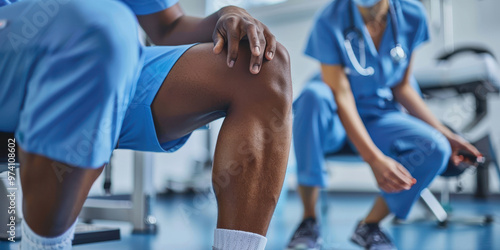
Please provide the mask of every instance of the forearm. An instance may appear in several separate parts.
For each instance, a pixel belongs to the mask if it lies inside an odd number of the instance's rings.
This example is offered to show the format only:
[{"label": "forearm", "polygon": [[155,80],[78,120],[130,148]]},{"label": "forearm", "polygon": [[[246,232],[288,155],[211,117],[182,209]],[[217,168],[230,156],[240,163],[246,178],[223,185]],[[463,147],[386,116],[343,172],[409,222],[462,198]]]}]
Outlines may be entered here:
[{"label": "forearm", "polygon": [[198,42],[203,43],[208,42],[212,42],[212,35],[216,24],[219,17],[219,13],[217,12],[205,18],[201,18],[189,16],[182,16],[177,19],[173,24],[164,30],[160,36],[154,39],[152,38],[153,42],[158,45],[179,45],[183,44],[196,43]]},{"label": "forearm", "polygon": [[382,157],[384,155],[373,142],[360,117],[356,107],[354,98],[352,94],[347,92],[341,91],[337,91],[335,94],[336,101],[338,108],[338,114],[343,125],[349,138],[356,148],[361,156],[365,161],[369,163],[378,158]]},{"label": "forearm", "polygon": [[179,4],[175,5],[162,11],[146,15],[138,15],[137,18],[142,27],[154,44],[161,45],[176,45],[200,42],[212,42],[212,36],[218,20],[225,10],[231,8],[227,7],[222,9],[205,18],[186,16]]},{"label": "forearm", "polygon": [[397,101],[406,108],[411,115],[427,123],[439,131],[447,137],[450,137],[453,133],[436,118],[432,113],[418,93],[417,93],[409,83],[406,83],[393,89],[393,92]]}]

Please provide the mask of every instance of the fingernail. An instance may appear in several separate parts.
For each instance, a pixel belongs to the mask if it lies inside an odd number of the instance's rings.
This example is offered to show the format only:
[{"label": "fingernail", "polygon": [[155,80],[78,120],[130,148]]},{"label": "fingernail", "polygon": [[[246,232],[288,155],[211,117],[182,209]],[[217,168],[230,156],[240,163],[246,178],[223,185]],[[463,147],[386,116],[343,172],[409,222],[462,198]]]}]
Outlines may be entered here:
[{"label": "fingernail", "polygon": [[273,52],[268,52],[268,58],[272,59],[274,55]]},{"label": "fingernail", "polygon": [[232,60],[229,62],[229,67],[232,68],[234,66],[235,62],[236,61]]},{"label": "fingernail", "polygon": [[259,65],[258,64],[254,64],[253,68],[252,66],[252,70],[254,73],[258,73],[259,69]]},{"label": "fingernail", "polygon": [[255,49],[258,55],[259,53],[259,56],[261,52],[260,47],[257,47],[256,45]]}]

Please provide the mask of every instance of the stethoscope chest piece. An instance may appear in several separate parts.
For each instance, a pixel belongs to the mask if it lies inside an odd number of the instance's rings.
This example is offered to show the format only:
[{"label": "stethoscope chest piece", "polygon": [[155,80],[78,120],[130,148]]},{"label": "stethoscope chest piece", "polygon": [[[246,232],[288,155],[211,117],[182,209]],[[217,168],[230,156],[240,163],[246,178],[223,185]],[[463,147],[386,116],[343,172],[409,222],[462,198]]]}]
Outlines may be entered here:
[{"label": "stethoscope chest piece", "polygon": [[6,19],[0,19],[0,30],[5,28],[7,26],[8,22]]},{"label": "stethoscope chest piece", "polygon": [[[369,76],[374,75],[375,71],[373,67],[366,67],[366,55],[364,43],[363,34],[360,30],[355,27],[355,22],[354,18],[355,12],[355,6],[353,5],[349,7],[351,11],[350,16],[351,27],[344,30],[344,38],[345,36],[344,44],[348,57],[355,71],[360,75],[365,76]],[[394,63],[399,63],[404,62],[407,56],[398,38],[398,30],[396,10],[396,4],[397,0],[393,0],[389,5],[389,12],[391,21],[393,37],[395,45],[389,52],[391,58]],[[359,45],[359,54],[360,60],[357,59],[350,41],[353,40],[357,37]],[[346,69],[346,72],[353,73],[352,70]],[[351,4],[354,4],[354,1],[351,1]]]},{"label": "stethoscope chest piece", "polygon": [[406,59],[406,53],[405,53],[403,48],[402,48],[401,44],[398,44],[390,50],[390,55],[393,61],[397,63],[398,63]]}]

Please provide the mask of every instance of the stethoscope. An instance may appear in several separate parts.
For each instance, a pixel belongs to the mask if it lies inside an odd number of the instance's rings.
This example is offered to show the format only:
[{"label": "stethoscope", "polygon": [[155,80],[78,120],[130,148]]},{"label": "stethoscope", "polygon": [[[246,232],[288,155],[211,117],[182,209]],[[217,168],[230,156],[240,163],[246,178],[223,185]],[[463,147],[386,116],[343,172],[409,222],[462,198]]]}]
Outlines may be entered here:
[{"label": "stethoscope", "polygon": [[[355,26],[354,17],[354,6],[350,6],[351,10],[350,23],[351,21],[352,26],[344,31],[344,45],[346,49],[347,55],[353,66],[356,72],[363,76],[369,76],[373,75],[375,71],[373,67],[366,67],[366,53],[364,40],[363,33]],[[402,46],[399,42],[398,35],[397,19],[395,5],[395,1],[393,1],[393,4],[389,4],[389,13],[391,16],[391,23],[393,32],[393,37],[395,42],[395,46],[390,51],[390,55],[392,59],[395,63],[399,63],[405,59],[406,59],[406,54]],[[351,41],[357,37],[358,39],[360,54],[359,52],[360,58],[359,61],[356,56],[352,47]],[[345,70],[347,74],[350,74],[350,68],[346,67]],[[352,0],[350,5],[354,4]]]}]

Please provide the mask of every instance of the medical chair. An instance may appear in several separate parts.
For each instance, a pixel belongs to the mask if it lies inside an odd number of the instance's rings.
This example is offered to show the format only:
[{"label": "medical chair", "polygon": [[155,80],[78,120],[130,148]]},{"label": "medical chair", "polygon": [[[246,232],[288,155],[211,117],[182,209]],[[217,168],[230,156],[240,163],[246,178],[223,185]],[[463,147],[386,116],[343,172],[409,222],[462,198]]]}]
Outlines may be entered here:
[{"label": "medical chair", "polygon": [[[22,194],[19,179],[19,164],[17,148],[16,149],[16,158],[15,171],[9,170],[8,159],[9,161],[8,154],[9,153],[7,143],[9,138],[14,138],[14,133],[0,132],[0,174],[5,175],[7,171],[14,172],[16,181],[12,187],[17,188],[16,193],[16,237],[16,241],[22,237],[20,227],[22,218],[21,207]],[[118,228],[103,227],[101,226],[78,223],[75,229],[75,235],[73,241],[73,245],[76,245],[90,243],[120,239],[120,232]],[[8,235],[6,234],[7,230],[5,226],[8,222],[10,215],[7,213],[8,209],[9,201],[6,195],[9,190],[8,190],[11,186],[8,181],[4,181],[5,176],[0,183],[0,240],[7,240]]]},{"label": "medical chair", "polygon": [[[475,102],[474,115],[471,121],[461,129],[455,128],[459,134],[463,134],[484,155],[486,160],[475,168],[476,172],[476,186],[475,197],[483,199],[487,198],[489,190],[489,167],[491,162],[495,166],[500,181],[500,167],[488,126],[485,131],[478,131],[487,115],[488,111],[488,97],[492,94],[498,94],[500,90],[500,66],[492,53],[488,50],[479,46],[464,46],[443,54],[438,57],[435,65],[416,69],[414,73],[425,99],[449,99],[450,96],[457,97],[473,96]],[[446,171],[441,175],[446,181],[441,193],[441,204],[435,202],[429,195],[422,199],[437,217],[440,225],[445,226],[450,219],[443,220],[439,218],[438,213],[442,219],[447,207],[450,211],[449,200],[449,185],[448,180],[452,178],[459,178],[469,166],[465,165],[457,166],[449,165]],[[485,224],[491,223],[493,219],[490,215],[473,218],[453,220],[455,222],[467,222]],[[476,138],[468,138],[470,134],[482,134]],[[460,180],[457,187],[460,192]]]}]

